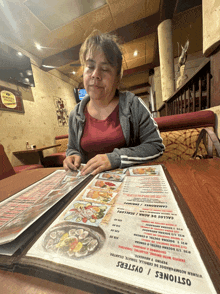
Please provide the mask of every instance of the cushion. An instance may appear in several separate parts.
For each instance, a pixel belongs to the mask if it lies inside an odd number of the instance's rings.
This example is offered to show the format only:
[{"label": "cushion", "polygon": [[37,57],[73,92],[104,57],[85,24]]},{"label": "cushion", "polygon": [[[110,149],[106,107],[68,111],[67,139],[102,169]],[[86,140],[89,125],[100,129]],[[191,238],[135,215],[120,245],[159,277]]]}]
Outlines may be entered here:
[{"label": "cushion", "polygon": [[155,119],[158,125],[160,132],[189,129],[203,127],[215,127],[215,116],[214,112],[213,112],[209,110],[205,111],[201,111],[189,113],[174,115],[167,116],[156,118]]},{"label": "cushion", "polygon": [[62,167],[63,165],[63,161],[66,157],[66,153],[65,152],[62,152],[58,153],[54,153],[50,155],[45,157],[43,161],[44,167]]},{"label": "cushion", "polygon": [[39,168],[43,168],[44,166],[40,164],[33,164],[29,165],[22,165],[14,167],[14,171],[17,173],[19,173],[26,170],[30,170]]},{"label": "cushion", "polygon": [[68,141],[68,137],[66,137],[62,138],[56,139],[56,144],[61,144],[60,146],[56,147],[57,153],[61,152],[63,152],[61,153],[66,152],[67,148]]},{"label": "cushion", "polygon": [[[165,132],[161,133],[161,136],[163,140],[163,144],[164,144],[166,148],[163,155],[156,161],[162,162],[169,161],[190,160],[196,148],[196,141],[198,137],[200,132],[203,128],[193,128],[195,129],[182,130]],[[199,146],[198,155],[203,155],[207,154],[204,144],[200,144]]]}]

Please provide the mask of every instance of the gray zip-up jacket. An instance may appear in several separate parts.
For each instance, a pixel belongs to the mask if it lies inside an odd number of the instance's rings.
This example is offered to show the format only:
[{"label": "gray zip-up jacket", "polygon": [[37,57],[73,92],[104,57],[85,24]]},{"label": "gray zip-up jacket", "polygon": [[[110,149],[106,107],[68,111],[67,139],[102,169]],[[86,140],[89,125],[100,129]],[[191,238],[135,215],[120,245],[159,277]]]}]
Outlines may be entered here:
[{"label": "gray zip-up jacket", "polygon": [[[126,143],[126,147],[120,148],[121,149],[116,148],[110,153],[106,153],[113,169],[126,167],[147,162],[155,159],[162,155],[165,148],[156,123],[143,101],[132,93],[128,92],[120,92],[119,97],[119,116],[120,122]],[[66,154],[67,156],[74,155],[80,155],[83,164],[87,162],[87,155],[82,149],[80,144],[81,136],[82,138],[85,122],[84,109],[90,98],[87,94],[83,99],[70,113],[69,122],[69,139]]]}]

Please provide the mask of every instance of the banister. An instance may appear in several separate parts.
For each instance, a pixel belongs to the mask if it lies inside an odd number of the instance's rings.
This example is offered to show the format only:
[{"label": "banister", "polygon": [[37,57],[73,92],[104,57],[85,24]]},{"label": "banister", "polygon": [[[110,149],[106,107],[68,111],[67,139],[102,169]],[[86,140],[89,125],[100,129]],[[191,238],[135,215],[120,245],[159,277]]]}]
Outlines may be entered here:
[{"label": "banister", "polygon": [[[173,95],[168,98],[158,109],[160,116],[170,115],[184,113],[189,112],[193,112],[208,108],[210,107],[210,81],[211,77],[210,70],[210,59],[207,59],[198,67],[194,74],[183,83],[173,94]],[[206,92],[204,97],[203,95],[203,90],[204,86],[203,83],[205,80],[205,86]]]}]

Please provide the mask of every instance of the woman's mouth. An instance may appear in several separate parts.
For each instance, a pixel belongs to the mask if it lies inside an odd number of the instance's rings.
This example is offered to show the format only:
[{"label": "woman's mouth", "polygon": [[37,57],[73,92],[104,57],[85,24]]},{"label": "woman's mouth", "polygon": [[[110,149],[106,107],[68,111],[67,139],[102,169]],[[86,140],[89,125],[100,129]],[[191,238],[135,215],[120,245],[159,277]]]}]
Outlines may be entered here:
[{"label": "woman's mouth", "polygon": [[97,85],[93,85],[89,86],[92,87],[96,89],[100,89],[101,87]]}]

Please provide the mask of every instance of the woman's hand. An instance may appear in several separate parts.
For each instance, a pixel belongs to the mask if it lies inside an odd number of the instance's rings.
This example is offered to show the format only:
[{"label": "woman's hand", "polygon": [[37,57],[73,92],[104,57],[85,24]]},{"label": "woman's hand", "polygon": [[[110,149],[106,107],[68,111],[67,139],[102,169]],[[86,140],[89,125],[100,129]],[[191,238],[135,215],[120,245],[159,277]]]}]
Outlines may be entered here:
[{"label": "woman's hand", "polygon": [[63,166],[66,171],[71,170],[76,170],[80,167],[81,163],[81,157],[78,155],[70,155],[72,156],[67,156],[63,162]]},{"label": "woman's hand", "polygon": [[90,173],[93,175],[95,175],[101,172],[111,169],[112,167],[107,155],[105,154],[98,154],[87,162],[87,164],[83,167],[81,171],[81,175],[85,175],[89,173]]}]

